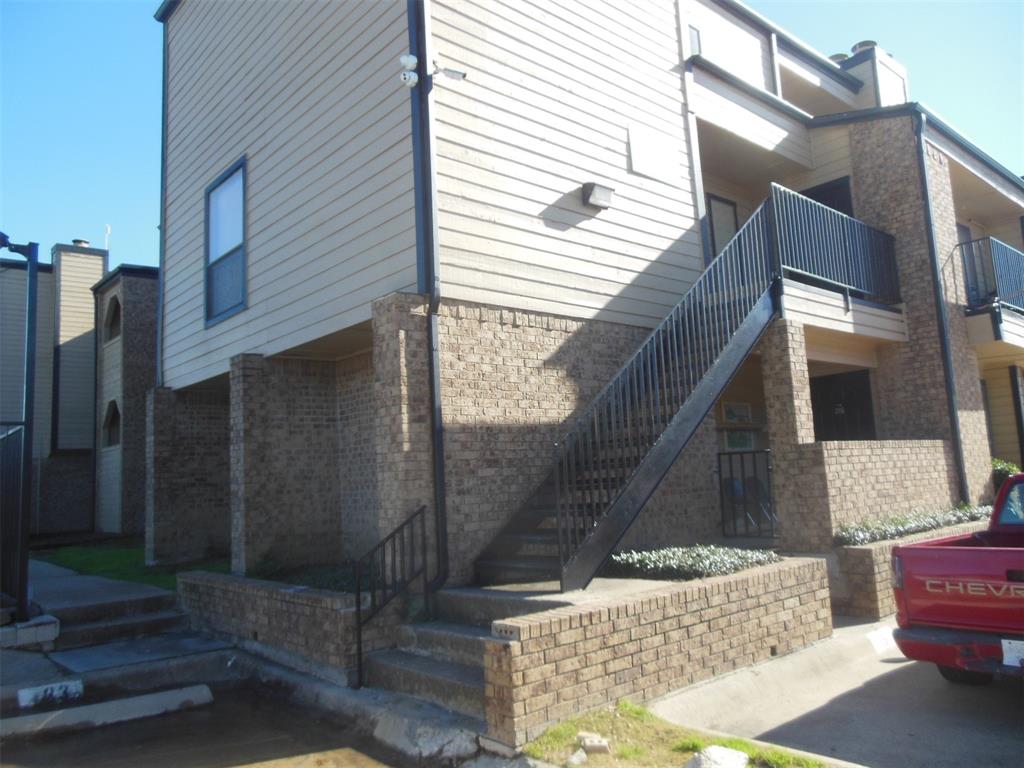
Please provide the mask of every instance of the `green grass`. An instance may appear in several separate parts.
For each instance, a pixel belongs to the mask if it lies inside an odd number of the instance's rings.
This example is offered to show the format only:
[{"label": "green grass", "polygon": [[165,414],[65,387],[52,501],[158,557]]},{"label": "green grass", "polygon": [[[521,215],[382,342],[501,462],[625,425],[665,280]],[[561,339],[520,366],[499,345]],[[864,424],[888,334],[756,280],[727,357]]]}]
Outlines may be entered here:
[{"label": "green grass", "polygon": [[266,557],[259,562],[249,575],[253,578],[304,586],[317,589],[341,592],[354,592],[355,588],[354,572],[352,563],[330,564],[312,564],[300,566],[284,566]]},{"label": "green grass", "polygon": [[144,560],[144,548],[133,544],[105,543],[93,545],[70,546],[36,552],[32,554],[33,559],[41,560],[85,574],[147,584],[172,591],[176,590],[177,573],[182,571],[199,570],[228,573],[230,569],[229,558],[209,558],[189,563],[164,566],[146,566]]},{"label": "green grass", "polygon": [[610,740],[612,755],[590,755],[587,765],[595,767],[650,768],[682,765],[693,754],[710,745],[718,745],[744,752],[756,768],[824,768],[820,762],[792,754],[782,749],[762,747],[738,738],[717,738],[671,724],[657,717],[644,707],[622,700],[617,705],[571,719],[547,729],[540,737],[526,745],[524,751],[529,757],[562,766],[577,747],[577,732],[582,731],[596,732]]}]

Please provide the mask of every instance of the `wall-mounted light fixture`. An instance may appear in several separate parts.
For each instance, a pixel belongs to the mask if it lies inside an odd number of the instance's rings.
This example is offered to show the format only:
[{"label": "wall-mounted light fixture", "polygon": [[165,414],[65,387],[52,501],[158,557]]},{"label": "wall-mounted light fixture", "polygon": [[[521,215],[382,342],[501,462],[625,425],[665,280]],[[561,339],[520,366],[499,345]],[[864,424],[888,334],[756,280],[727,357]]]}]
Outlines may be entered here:
[{"label": "wall-mounted light fixture", "polygon": [[586,182],[582,188],[582,200],[583,204],[599,208],[606,209],[611,207],[613,199],[613,189],[609,187],[593,182]]}]

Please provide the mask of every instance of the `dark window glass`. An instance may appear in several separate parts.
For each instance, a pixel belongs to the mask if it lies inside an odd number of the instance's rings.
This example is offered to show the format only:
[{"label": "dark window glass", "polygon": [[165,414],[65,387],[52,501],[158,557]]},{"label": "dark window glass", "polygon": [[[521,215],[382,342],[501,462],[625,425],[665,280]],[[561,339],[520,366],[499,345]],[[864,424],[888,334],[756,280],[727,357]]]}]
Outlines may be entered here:
[{"label": "dark window glass", "polygon": [[121,417],[116,402],[111,401],[107,407],[102,430],[102,445],[106,447],[119,445],[121,441]]}]

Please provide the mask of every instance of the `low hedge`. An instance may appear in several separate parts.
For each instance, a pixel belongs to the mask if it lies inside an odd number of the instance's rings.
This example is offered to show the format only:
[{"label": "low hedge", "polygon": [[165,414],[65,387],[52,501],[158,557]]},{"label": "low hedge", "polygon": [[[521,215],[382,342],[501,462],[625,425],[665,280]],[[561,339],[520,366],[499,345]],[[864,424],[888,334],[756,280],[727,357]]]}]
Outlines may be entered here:
[{"label": "low hedge", "polygon": [[992,514],[992,508],[989,504],[982,506],[962,506],[948,511],[937,513],[919,513],[840,526],[834,536],[835,544],[841,546],[863,545],[879,541],[896,539],[913,534],[958,524],[987,519]]},{"label": "low hedge", "polygon": [[774,551],[744,549],[711,545],[696,545],[688,547],[673,547],[642,551],[627,551],[613,555],[605,571],[605,575],[627,577],[666,580],[689,580],[728,574],[758,566],[779,562],[781,558]]}]

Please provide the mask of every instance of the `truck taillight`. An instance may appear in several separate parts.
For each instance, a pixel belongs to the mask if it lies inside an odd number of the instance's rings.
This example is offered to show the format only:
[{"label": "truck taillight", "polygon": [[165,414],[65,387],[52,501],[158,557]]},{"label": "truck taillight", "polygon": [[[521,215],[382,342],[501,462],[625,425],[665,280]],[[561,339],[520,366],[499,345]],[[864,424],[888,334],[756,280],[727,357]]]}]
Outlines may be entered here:
[{"label": "truck taillight", "polygon": [[892,570],[891,579],[892,587],[900,589],[903,587],[903,567],[901,558],[899,555],[893,554],[891,562],[891,568]]}]

